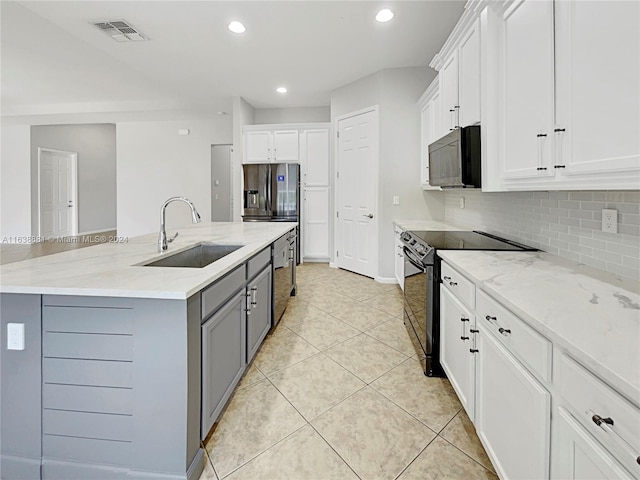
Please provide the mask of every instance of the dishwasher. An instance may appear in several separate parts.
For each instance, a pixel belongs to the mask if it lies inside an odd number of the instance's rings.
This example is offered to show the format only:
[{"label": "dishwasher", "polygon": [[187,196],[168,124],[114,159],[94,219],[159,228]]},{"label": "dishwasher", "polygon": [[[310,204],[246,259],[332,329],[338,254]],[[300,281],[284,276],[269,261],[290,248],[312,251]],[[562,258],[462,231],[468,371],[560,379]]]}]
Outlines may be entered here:
[{"label": "dishwasher", "polygon": [[276,326],[285,311],[289,298],[295,290],[294,277],[295,279],[295,243],[292,245],[292,240],[295,242],[295,233],[287,233],[281,237],[275,242],[273,252],[273,270],[274,308],[273,323],[272,327]]}]

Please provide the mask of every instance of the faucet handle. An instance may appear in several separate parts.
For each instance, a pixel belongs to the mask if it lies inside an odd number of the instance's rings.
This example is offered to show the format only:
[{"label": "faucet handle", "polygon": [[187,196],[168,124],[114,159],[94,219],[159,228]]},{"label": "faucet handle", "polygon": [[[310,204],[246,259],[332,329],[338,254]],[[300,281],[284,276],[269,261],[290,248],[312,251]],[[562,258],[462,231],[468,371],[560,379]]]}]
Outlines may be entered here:
[{"label": "faucet handle", "polygon": [[174,236],[168,239],[167,242],[170,243],[174,241],[179,234],[179,232],[176,232]]}]

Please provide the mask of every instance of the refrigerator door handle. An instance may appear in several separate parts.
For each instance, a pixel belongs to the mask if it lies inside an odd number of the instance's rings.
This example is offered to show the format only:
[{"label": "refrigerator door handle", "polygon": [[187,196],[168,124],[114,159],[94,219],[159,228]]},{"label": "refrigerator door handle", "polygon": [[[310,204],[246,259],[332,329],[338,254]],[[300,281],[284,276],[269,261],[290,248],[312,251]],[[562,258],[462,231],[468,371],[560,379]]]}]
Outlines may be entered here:
[{"label": "refrigerator door handle", "polygon": [[272,214],[271,196],[272,182],[271,184],[272,179],[272,175],[271,166],[268,166],[267,170],[266,193],[265,204],[265,208],[270,216]]}]

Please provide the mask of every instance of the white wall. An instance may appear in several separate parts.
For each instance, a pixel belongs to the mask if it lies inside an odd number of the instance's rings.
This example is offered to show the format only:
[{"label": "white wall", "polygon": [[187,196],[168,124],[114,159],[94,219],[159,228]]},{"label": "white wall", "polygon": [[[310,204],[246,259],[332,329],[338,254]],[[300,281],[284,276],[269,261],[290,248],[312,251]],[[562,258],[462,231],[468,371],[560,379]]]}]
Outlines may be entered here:
[{"label": "white wall", "polygon": [[233,182],[233,203],[232,207],[233,213],[233,221],[242,221],[243,205],[242,201],[243,189],[242,167],[243,149],[243,125],[254,125],[255,117],[255,109],[241,97],[233,97],[233,143],[232,164],[233,170],[232,174]]},{"label": "white wall", "polygon": [[[640,281],[640,191],[510,192],[489,193],[473,190],[453,190],[446,192],[446,221],[465,227],[482,230],[541,249],[547,252],[609,272]],[[618,210],[618,234],[601,232],[601,211],[604,207]],[[459,209],[459,197],[465,197],[465,209]]]},{"label": "white wall", "polygon": [[263,109],[255,109],[254,124],[260,124],[298,123],[325,122],[329,122],[331,117],[330,107],[324,107],[279,108]]},{"label": "white wall", "polygon": [[[188,120],[157,122],[118,123],[116,127],[117,138],[117,226],[119,235],[132,236],[159,231],[160,208],[165,200],[172,196],[185,196],[195,204],[203,219],[210,218],[211,174],[210,158],[212,144],[232,143],[232,121],[227,115],[214,118],[194,117]],[[167,231],[172,235],[178,226],[190,224],[191,220],[187,205],[175,203],[167,208]],[[178,135],[178,129],[190,129],[190,135]]]},{"label": "white wall", "polygon": [[32,231],[38,232],[38,177],[38,147],[48,148],[78,153],[78,207],[79,235],[116,229],[116,130],[114,124],[91,124],[89,125],[55,125],[31,127],[31,171],[34,172],[31,181],[32,219]]},{"label": "white wall", "polygon": [[[342,87],[332,92],[331,105],[331,115],[334,122],[336,117],[373,105],[379,105],[380,119],[380,169],[378,225],[379,231],[378,237],[379,259],[378,277],[382,279],[391,279],[394,275],[394,242],[393,219],[429,219],[442,220],[444,216],[444,197],[442,192],[425,192],[420,189],[420,115],[416,102],[434,77],[435,72],[427,68],[408,68],[386,69]],[[392,205],[393,196],[400,196],[400,205]]]},{"label": "white wall", "polygon": [[30,152],[30,127],[26,125],[7,126],[3,125],[0,132],[0,242],[16,243],[21,240],[9,237],[25,238],[31,236],[31,198],[29,185],[31,175]]}]

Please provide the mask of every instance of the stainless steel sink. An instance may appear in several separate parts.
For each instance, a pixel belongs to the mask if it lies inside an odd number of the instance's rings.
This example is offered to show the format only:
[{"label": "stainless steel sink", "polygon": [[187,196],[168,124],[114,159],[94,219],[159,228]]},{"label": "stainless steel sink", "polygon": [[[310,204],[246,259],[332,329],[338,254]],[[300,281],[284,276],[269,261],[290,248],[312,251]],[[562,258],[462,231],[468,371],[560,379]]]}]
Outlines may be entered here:
[{"label": "stainless steel sink", "polygon": [[162,267],[202,268],[210,264],[243,247],[243,245],[222,245],[216,244],[200,243],[188,249],[159,259],[143,265],[143,266]]}]

